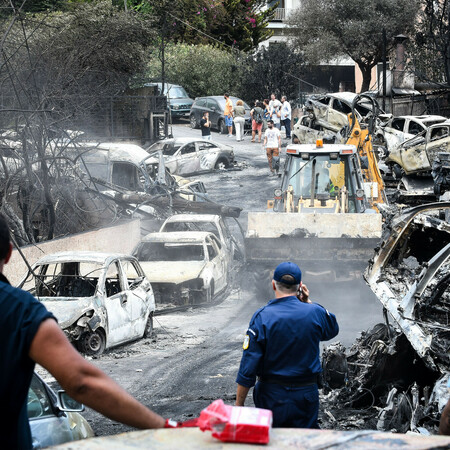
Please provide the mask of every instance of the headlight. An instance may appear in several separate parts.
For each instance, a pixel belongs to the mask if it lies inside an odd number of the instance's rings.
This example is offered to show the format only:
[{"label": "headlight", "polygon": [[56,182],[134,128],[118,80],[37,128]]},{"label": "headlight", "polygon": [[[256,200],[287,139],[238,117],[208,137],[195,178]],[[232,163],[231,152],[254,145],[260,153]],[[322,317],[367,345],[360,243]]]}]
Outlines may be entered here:
[{"label": "headlight", "polygon": [[173,106],[172,104],[172,109],[179,109],[180,105],[176,104],[174,104]]},{"label": "headlight", "polygon": [[275,189],[274,192],[274,197],[280,199],[282,196],[282,190],[280,189]]},{"label": "headlight", "polygon": [[356,193],[357,200],[363,200],[364,198],[364,190],[362,189],[358,189],[357,188]]}]

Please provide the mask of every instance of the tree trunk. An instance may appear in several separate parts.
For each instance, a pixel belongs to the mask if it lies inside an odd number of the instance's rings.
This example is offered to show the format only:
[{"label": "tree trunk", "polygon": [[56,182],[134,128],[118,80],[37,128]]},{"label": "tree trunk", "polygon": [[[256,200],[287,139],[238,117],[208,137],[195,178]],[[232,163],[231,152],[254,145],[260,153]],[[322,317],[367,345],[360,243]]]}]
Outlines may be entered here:
[{"label": "tree trunk", "polygon": [[358,65],[360,69],[362,74],[363,80],[362,79],[361,93],[365,92],[369,90],[371,85],[371,77],[372,65],[366,65],[362,63],[358,63]]}]

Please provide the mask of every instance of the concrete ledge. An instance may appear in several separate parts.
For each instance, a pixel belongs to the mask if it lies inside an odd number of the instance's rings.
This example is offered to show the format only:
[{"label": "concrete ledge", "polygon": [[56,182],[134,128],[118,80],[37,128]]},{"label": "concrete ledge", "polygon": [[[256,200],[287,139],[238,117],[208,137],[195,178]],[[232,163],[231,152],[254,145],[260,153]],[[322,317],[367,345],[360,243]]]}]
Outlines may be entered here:
[{"label": "concrete ledge", "polygon": [[371,430],[341,431],[298,429],[272,429],[271,438],[269,445],[256,445],[224,443],[212,437],[210,432],[202,432],[197,428],[186,428],[184,429],[167,429],[149,430],[125,433],[112,436],[93,438],[82,441],[72,442],[51,448],[78,450],[76,449],[133,449],[140,448],[163,449],[210,449],[219,450],[228,448],[239,449],[323,449],[328,448],[351,449],[371,449],[400,448],[417,449],[448,448],[450,444],[450,436],[424,436],[413,434],[404,434],[384,433]]}]

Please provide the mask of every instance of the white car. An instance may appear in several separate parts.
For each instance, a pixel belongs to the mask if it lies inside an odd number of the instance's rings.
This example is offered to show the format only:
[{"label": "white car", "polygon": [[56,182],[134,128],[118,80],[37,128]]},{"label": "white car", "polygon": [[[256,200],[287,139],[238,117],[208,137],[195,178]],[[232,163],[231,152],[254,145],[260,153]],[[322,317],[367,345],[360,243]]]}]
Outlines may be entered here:
[{"label": "white car", "polygon": [[160,232],[189,231],[204,231],[213,233],[226,248],[228,252],[228,258],[231,262],[234,256],[239,256],[241,252],[235,239],[231,233],[226,221],[219,215],[209,214],[175,214],[166,219],[160,229]]},{"label": "white car", "polygon": [[212,301],[214,295],[226,289],[228,277],[228,263],[227,250],[213,233],[201,231],[189,231],[185,232],[174,232],[152,233],[145,236],[133,251],[133,255],[139,260],[147,278],[151,281],[157,301],[178,305],[193,304]]},{"label": "white car", "polygon": [[424,135],[430,126],[441,123],[447,120],[445,117],[437,115],[425,115],[417,116],[408,115],[404,116],[394,117],[387,122],[379,127],[377,131],[376,136],[379,140],[386,145],[388,150],[390,150],[409,139],[419,135]]},{"label": "white car", "polygon": [[155,302],[152,287],[137,260],[129,255],[94,252],[63,252],[45,256],[36,262],[23,281],[19,284],[20,288],[27,290],[37,297],[55,316],[66,335],[84,354],[101,354],[105,349],[151,335],[153,328],[153,314],[155,310]]},{"label": "white car", "polygon": [[187,175],[200,172],[205,172],[217,169],[221,170],[231,167],[234,163],[234,152],[231,146],[201,139],[185,138],[176,138],[174,139],[165,139],[157,142],[146,150],[150,153],[160,150],[162,150],[167,170],[172,174],[181,175]]}]

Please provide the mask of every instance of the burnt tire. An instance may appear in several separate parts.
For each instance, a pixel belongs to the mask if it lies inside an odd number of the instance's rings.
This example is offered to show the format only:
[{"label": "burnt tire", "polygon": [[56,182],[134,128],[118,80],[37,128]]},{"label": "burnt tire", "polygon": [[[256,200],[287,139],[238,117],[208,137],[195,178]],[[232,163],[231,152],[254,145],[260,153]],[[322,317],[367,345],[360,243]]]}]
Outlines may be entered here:
[{"label": "burnt tire", "polygon": [[87,332],[83,334],[80,338],[78,345],[81,352],[87,355],[99,355],[103,353],[106,347],[106,338],[103,330],[99,329],[92,332]]},{"label": "burnt tire", "polygon": [[230,167],[230,163],[229,163],[228,159],[224,158],[219,158],[216,162],[214,168],[217,170],[224,170]]},{"label": "burnt tire", "polygon": [[144,338],[148,338],[152,336],[154,330],[153,325],[153,312],[151,312],[148,317],[145,327],[143,336]]},{"label": "burnt tire", "polygon": [[223,134],[227,134],[228,132],[228,127],[226,125],[224,120],[222,119],[220,119],[218,123],[218,128],[220,133]]},{"label": "burnt tire", "polygon": [[197,129],[199,128],[199,124],[198,124],[196,119],[195,116],[196,115],[191,115],[190,118],[190,127],[193,129]]}]

